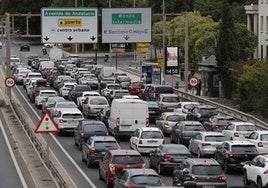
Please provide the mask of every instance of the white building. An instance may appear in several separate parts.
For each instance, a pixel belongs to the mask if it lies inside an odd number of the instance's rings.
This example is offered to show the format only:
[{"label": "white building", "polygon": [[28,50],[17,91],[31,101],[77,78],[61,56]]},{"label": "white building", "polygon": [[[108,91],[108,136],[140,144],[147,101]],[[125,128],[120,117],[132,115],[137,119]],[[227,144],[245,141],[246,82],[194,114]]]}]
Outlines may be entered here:
[{"label": "white building", "polygon": [[259,1],[258,5],[249,5],[245,6],[245,8],[247,16],[247,26],[249,30],[254,32],[258,37],[258,46],[254,53],[254,58],[264,58],[268,57],[268,0],[259,0]]}]

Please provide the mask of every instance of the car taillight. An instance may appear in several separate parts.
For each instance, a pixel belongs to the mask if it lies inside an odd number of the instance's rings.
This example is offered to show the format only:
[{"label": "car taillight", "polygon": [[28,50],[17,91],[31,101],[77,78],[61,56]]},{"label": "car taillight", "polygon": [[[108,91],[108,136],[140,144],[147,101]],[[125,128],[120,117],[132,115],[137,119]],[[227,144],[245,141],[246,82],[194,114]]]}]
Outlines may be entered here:
[{"label": "car taillight", "polygon": [[95,153],[96,149],[94,148],[90,148],[89,152],[90,150],[90,153]]},{"label": "car taillight", "polygon": [[264,174],[268,174],[268,170],[266,170],[262,173]]},{"label": "car taillight", "polygon": [[220,176],[219,180],[220,178],[220,180],[225,182],[227,180],[227,176],[223,175],[221,176]]},{"label": "car taillight", "polygon": [[59,123],[63,123],[68,122],[66,120],[62,119],[61,120],[60,118]]},{"label": "car taillight", "polygon": [[125,185],[125,188],[137,188],[133,185]]},{"label": "car taillight", "polygon": [[202,143],[203,148],[205,146],[210,146],[212,144],[208,143]]},{"label": "car taillight", "polygon": [[108,133],[107,131],[106,136],[109,136],[109,132]]},{"label": "car taillight", "polygon": [[80,139],[84,139],[84,133],[80,133]]},{"label": "car taillight", "polygon": [[169,127],[169,125],[168,121],[165,121],[164,124],[165,127]]},{"label": "car taillight", "polygon": [[164,155],[162,158],[163,161],[166,162],[170,162],[171,161],[171,157],[169,156]]},{"label": "car taillight", "polygon": [[182,113],[183,113],[187,114],[187,110],[183,109],[182,108]]},{"label": "car taillight", "polygon": [[149,127],[149,118],[146,118],[146,127]]},{"label": "car taillight", "polygon": [[259,147],[263,147],[263,143],[262,142],[258,142],[257,145]]},{"label": "car taillight", "polygon": [[185,130],[183,128],[181,131],[181,134],[185,134]]},{"label": "car taillight", "polygon": [[118,116],[116,119],[116,126],[118,127],[120,124],[120,118]]},{"label": "car taillight", "polygon": [[109,168],[111,173],[114,173],[115,171],[115,166],[113,164],[109,164]]},{"label": "car taillight", "polygon": [[237,157],[237,154],[235,153],[228,153],[228,157],[232,158],[233,157]]},{"label": "car taillight", "polygon": [[197,113],[196,116],[197,119],[200,119],[201,118],[201,114],[199,113]]},{"label": "car taillight", "polygon": [[235,132],[234,135],[235,137],[239,137],[239,136],[238,132]]}]

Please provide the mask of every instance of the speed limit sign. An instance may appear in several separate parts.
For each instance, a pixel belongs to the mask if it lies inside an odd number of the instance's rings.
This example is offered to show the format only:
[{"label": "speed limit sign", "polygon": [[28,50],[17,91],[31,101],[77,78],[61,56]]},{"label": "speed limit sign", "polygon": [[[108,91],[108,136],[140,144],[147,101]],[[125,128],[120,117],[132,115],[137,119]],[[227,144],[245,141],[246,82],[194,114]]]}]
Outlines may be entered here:
[{"label": "speed limit sign", "polygon": [[9,88],[10,88],[14,87],[15,83],[15,81],[13,77],[7,77],[5,80],[5,86]]},{"label": "speed limit sign", "polygon": [[196,87],[198,84],[198,78],[194,76],[190,77],[188,81],[189,81],[189,85],[192,87]]}]

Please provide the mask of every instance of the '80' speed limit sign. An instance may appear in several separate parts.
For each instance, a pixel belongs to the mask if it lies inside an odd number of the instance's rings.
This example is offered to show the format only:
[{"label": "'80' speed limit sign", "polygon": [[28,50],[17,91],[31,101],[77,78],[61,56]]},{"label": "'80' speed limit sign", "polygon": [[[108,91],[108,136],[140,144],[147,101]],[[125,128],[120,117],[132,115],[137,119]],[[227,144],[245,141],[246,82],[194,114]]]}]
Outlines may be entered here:
[{"label": "'80' speed limit sign", "polygon": [[11,88],[15,86],[15,81],[13,77],[7,77],[5,80],[5,86],[9,88]]}]

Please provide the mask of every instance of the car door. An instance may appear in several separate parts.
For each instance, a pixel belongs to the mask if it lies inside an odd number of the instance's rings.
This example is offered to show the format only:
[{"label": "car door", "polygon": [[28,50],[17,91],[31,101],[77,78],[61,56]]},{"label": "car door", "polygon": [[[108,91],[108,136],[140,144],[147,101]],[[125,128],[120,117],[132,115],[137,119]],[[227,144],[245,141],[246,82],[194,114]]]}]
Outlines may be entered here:
[{"label": "car door", "polygon": [[197,154],[198,146],[201,142],[200,142],[202,138],[200,134],[197,135],[190,140],[189,148],[191,152],[195,153],[196,154]]},{"label": "car door", "polygon": [[155,149],[155,150],[150,153],[150,157],[151,163],[153,167],[157,167],[159,159],[160,147],[162,146],[159,146],[159,147]]},{"label": "car door", "polygon": [[136,149],[137,147],[138,140],[140,135],[140,130],[138,129],[136,130],[135,130],[130,139],[131,148]]}]

